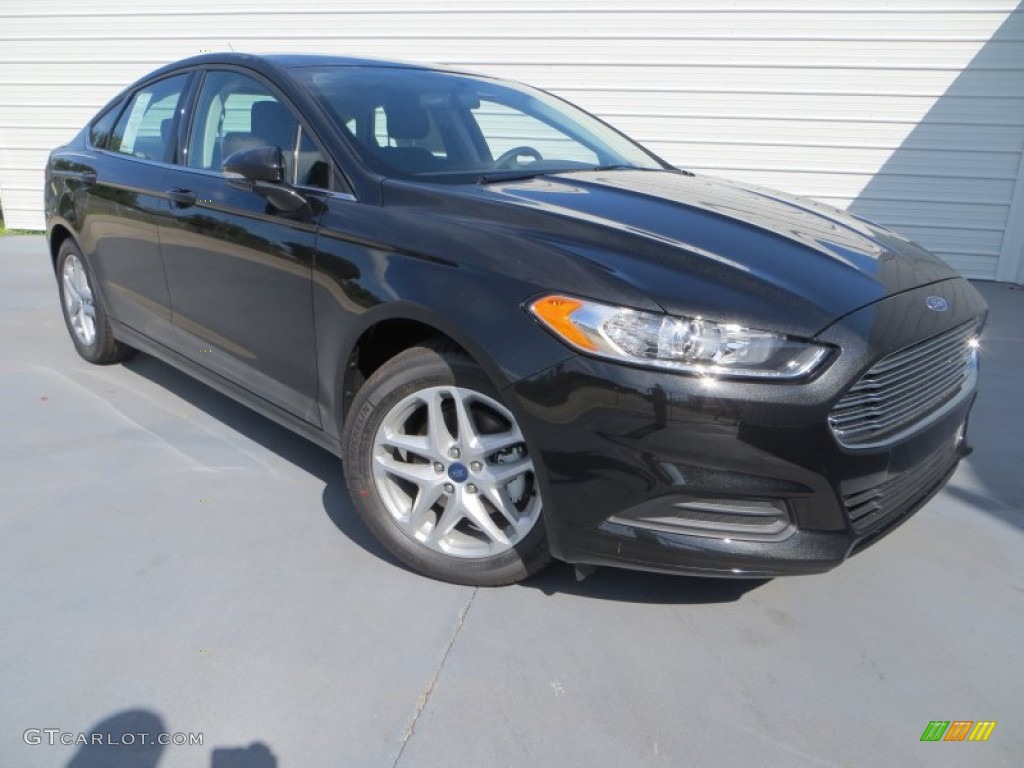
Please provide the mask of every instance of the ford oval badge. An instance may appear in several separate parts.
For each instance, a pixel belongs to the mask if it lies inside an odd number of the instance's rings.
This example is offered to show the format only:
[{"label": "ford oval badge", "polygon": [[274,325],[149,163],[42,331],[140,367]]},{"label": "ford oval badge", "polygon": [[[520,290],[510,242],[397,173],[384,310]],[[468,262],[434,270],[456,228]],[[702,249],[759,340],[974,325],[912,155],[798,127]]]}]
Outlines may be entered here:
[{"label": "ford oval badge", "polygon": [[925,302],[927,307],[932,310],[938,312],[946,311],[949,306],[948,302],[943,298],[938,296],[928,296]]},{"label": "ford oval badge", "polygon": [[458,462],[455,462],[450,465],[448,469],[448,475],[450,479],[457,483],[462,483],[468,479],[469,473],[465,465]]}]

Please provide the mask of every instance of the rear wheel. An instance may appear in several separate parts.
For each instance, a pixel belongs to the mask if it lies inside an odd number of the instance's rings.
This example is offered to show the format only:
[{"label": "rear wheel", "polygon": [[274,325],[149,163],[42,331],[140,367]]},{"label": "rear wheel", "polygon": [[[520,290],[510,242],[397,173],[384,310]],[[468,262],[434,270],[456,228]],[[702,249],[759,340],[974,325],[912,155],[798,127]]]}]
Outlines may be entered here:
[{"label": "rear wheel", "polygon": [[417,346],[398,355],[373,374],[357,395],[345,428],[345,475],[354,503],[366,523],[390,552],[414,569],[441,580],[477,586],[498,586],[523,579],[549,563],[542,518],[543,507],[534,464],[514,416],[502,403],[481,369],[461,353]]},{"label": "rear wheel", "polygon": [[119,362],[131,354],[131,349],[116,340],[113,335],[105,307],[95,289],[95,281],[80,250],[70,238],[62,243],[58,253],[57,262],[58,285],[65,322],[74,345],[80,356],[91,363],[106,364]]}]

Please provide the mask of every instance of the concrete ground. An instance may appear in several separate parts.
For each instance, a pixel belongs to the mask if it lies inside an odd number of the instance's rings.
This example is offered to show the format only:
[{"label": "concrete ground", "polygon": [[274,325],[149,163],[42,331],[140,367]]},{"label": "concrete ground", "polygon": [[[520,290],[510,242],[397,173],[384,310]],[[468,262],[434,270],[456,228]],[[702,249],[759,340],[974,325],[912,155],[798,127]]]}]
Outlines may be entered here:
[{"label": "concrete ground", "polygon": [[[145,355],[117,367],[92,367],[76,357],[63,325],[42,238],[4,237],[0,247],[0,766],[280,768],[359,767],[622,766],[1018,766],[1024,753],[1024,396],[1024,290],[979,283],[993,310],[984,343],[982,392],[970,428],[976,451],[941,494],[901,529],[830,574],[754,583],[700,580],[603,569],[579,584],[564,564],[521,586],[483,591],[433,582],[400,568],[369,536],[353,513],[336,458]],[[67,733],[203,733],[203,745],[156,748],[93,746],[24,743],[27,729],[55,729]],[[930,720],[996,720],[998,724],[987,743],[922,743],[919,739]]]}]

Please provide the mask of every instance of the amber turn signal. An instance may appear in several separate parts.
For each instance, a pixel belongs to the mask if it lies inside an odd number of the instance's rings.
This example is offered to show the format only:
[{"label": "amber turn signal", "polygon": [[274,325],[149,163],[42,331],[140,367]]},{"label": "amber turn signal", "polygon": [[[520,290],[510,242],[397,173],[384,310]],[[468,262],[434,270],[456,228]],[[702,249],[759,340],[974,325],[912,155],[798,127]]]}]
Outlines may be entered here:
[{"label": "amber turn signal", "polygon": [[575,346],[592,351],[596,351],[597,347],[572,321],[571,316],[574,312],[583,306],[583,302],[563,296],[554,295],[544,297],[534,302],[530,307],[533,314],[555,333],[566,341]]}]

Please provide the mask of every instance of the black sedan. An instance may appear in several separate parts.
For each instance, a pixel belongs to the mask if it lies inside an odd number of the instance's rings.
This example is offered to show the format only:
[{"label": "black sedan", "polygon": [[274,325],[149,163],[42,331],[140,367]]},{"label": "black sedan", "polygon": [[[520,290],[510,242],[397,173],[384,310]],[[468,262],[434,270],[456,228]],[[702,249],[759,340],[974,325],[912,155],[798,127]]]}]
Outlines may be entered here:
[{"label": "black sedan", "polygon": [[408,566],[439,579],[474,585],[508,584],[534,573],[554,557],[574,563],[712,575],[757,577],[826,571],[907,519],[940,488],[966,453],[965,427],[976,389],[977,345],[987,306],[970,284],[923,248],[890,231],[820,203],[680,171],[599,120],[552,95],[518,84],[426,66],[330,57],[218,54],[192,58],[156,71],[115,97],[71,142],[50,154],[45,183],[48,238],[67,327],[79,355],[96,364],[114,363],[137,349],[163,359],[340,455],[355,508],[384,545]]}]

